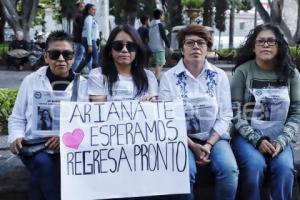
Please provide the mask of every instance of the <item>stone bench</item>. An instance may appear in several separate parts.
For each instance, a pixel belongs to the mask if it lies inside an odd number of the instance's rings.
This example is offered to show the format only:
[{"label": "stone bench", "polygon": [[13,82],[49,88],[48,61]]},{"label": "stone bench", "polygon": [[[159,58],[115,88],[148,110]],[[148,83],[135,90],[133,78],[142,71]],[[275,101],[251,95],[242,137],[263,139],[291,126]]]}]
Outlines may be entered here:
[{"label": "stone bench", "polygon": [[[20,159],[12,154],[9,149],[6,136],[0,136],[0,200],[27,200],[27,179],[29,174],[25,167],[22,163]],[[205,179],[207,181],[202,181],[195,186],[195,199],[203,199],[208,200],[213,199],[213,187],[214,183],[213,176],[200,168],[197,179],[200,179],[200,173],[201,175],[201,180]],[[295,169],[298,171],[297,176],[297,180],[300,181],[300,145],[298,142],[294,142],[293,145],[295,161]],[[300,197],[296,195],[300,192],[299,184],[295,184],[294,189],[294,193],[293,200],[298,200]],[[165,200],[164,198],[154,198],[157,199]],[[298,139],[295,141],[300,141]]]}]

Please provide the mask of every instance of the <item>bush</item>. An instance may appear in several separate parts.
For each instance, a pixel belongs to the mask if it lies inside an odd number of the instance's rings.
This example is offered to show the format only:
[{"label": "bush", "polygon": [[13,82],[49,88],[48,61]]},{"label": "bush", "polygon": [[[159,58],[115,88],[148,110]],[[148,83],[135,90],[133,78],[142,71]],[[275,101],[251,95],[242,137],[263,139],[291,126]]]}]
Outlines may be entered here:
[{"label": "bush", "polygon": [[8,51],[9,47],[7,43],[1,43],[0,46],[0,62],[3,62],[7,51]]},{"label": "bush", "polygon": [[16,98],[17,94],[17,90],[15,89],[0,89],[0,133],[8,134],[7,133],[7,120],[12,111]]},{"label": "bush", "polygon": [[204,2],[204,0],[181,0],[181,4],[184,6],[185,6],[190,9],[193,8],[201,8],[201,7]]},{"label": "bush", "polygon": [[217,55],[219,56],[219,60],[233,60],[235,55],[236,55],[236,49],[230,48],[222,48],[224,49],[220,49],[216,51]]},{"label": "bush", "polygon": [[293,46],[291,47],[289,47],[291,53],[293,58],[299,57],[298,53],[297,52],[297,47]]}]

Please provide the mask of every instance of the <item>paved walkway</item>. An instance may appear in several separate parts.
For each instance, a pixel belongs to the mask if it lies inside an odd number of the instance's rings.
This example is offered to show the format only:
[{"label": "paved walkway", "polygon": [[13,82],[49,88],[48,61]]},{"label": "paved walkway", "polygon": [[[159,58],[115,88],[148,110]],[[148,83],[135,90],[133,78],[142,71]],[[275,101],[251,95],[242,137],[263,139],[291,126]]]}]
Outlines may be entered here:
[{"label": "paved walkway", "polygon": [[[34,71],[23,71],[11,70],[7,70],[7,67],[3,66],[0,66],[0,88],[18,88],[24,78],[24,77],[33,72]],[[217,64],[217,66],[221,68],[225,71],[226,71],[229,77],[230,79],[231,77],[231,70],[233,66],[234,65],[226,64]],[[164,70],[170,69],[168,68],[164,68]]]}]

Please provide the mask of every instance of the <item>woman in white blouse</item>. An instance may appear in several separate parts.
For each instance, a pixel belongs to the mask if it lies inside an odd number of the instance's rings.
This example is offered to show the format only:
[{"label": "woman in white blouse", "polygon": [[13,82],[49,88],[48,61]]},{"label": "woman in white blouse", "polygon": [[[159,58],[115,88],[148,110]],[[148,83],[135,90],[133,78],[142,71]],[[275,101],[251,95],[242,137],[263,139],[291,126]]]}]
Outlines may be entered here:
[{"label": "woman in white blouse", "polygon": [[127,100],[135,99],[142,100],[151,100],[156,98],[157,94],[157,80],[152,72],[144,69],[146,60],[146,52],[142,42],[136,30],[131,25],[125,25],[123,26],[118,26],[112,31],[104,48],[100,68],[95,68],[90,72],[88,82],[88,91],[91,101],[100,101]]},{"label": "woman in white blouse", "polygon": [[[224,71],[210,64],[206,59],[208,49],[212,47],[212,39],[210,34],[205,27],[198,25],[190,25],[178,32],[177,38],[182,54],[182,58],[176,66],[164,73],[160,81],[159,92],[159,98],[163,100],[180,99],[184,100],[188,139],[191,193],[183,195],[175,195],[174,199],[193,199],[193,187],[197,171],[196,164],[203,165],[207,165],[209,170],[213,173],[215,180],[214,195],[214,199],[221,200],[226,199],[231,200],[235,199],[238,181],[238,169],[236,161],[228,141],[230,138],[228,130],[230,121],[232,117],[230,87],[228,79]],[[201,174],[199,181],[206,181],[201,179]]]}]

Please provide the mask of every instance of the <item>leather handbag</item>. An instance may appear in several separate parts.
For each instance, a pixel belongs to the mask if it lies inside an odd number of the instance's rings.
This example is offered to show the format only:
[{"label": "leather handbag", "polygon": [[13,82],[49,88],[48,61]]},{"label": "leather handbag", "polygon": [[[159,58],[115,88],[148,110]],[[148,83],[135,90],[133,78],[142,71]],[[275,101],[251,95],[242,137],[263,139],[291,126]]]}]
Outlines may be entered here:
[{"label": "leather handbag", "polygon": [[19,152],[21,156],[32,156],[41,151],[45,150],[47,147],[45,145],[49,138],[50,137],[44,137],[44,138],[26,139],[22,140],[22,148],[19,149]]}]

